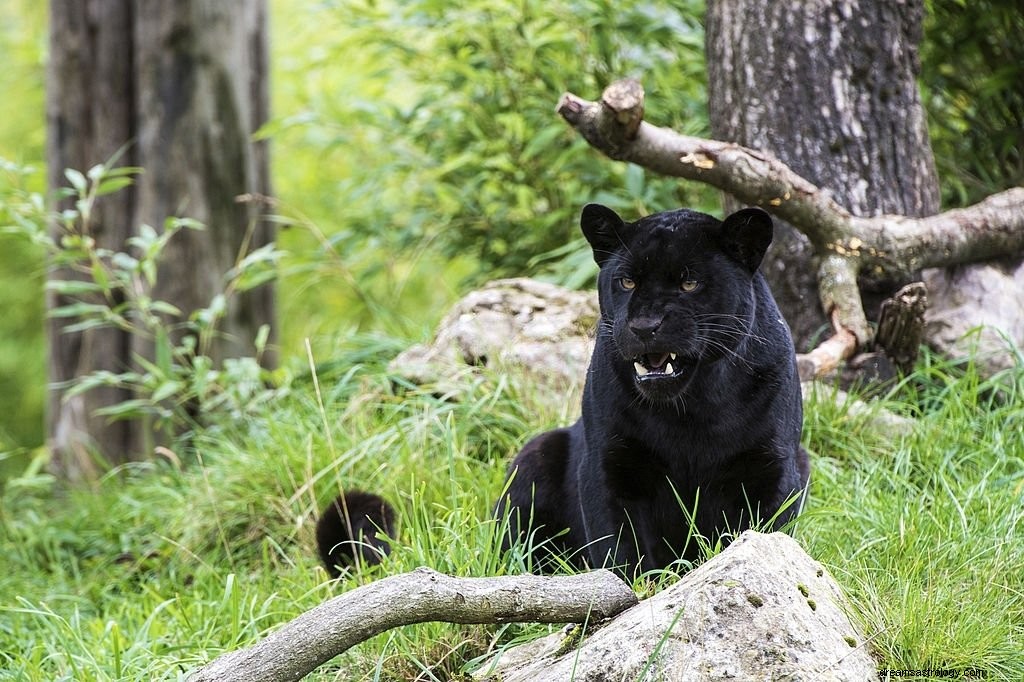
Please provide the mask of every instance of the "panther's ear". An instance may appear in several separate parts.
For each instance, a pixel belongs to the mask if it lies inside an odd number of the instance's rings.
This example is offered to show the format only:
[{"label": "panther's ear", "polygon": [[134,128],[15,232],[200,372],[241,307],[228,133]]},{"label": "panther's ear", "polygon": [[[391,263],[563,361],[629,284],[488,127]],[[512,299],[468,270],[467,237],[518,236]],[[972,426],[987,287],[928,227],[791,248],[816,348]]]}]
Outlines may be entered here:
[{"label": "panther's ear", "polygon": [[626,225],[619,215],[609,208],[595,203],[585,205],[582,211],[580,224],[582,231],[592,248],[595,261],[600,266],[622,246],[623,235]]},{"label": "panther's ear", "polygon": [[752,272],[757,270],[773,237],[773,224],[771,216],[765,211],[759,208],[744,208],[726,217],[720,228],[719,237],[720,245],[733,257],[742,263]]}]

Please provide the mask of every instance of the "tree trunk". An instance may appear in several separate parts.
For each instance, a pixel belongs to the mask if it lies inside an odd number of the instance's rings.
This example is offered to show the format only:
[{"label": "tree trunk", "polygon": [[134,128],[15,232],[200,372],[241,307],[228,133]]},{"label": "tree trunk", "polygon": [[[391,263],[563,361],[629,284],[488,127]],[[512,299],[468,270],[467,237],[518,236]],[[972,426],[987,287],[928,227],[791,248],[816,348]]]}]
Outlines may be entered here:
[{"label": "tree trunk", "polygon": [[[268,117],[266,0],[223,3],[212,0],[89,0],[50,0],[50,61],[47,81],[48,183],[51,189],[65,185],[64,168],[86,169],[109,160],[122,146],[128,149],[116,164],[144,167],[136,186],[99,199],[89,229],[101,248],[123,251],[129,238],[143,222],[160,229],[167,217],[190,217],[208,225],[204,232],[184,230],[170,242],[153,296],[188,312],[207,305],[221,285],[220,276],[234,265],[242,248],[256,248],[272,239],[271,226],[261,219],[257,205],[237,202],[238,194],[269,194],[267,155],[264,142],[252,142],[251,135]],[[50,390],[47,425],[53,468],[60,477],[74,481],[97,474],[97,455],[112,465],[148,455],[148,425],[135,421],[109,423],[94,411],[132,398],[126,390],[98,389],[65,401],[63,383],[97,370],[123,371],[131,365],[133,352],[149,353],[144,344],[115,329],[65,333],[64,328],[78,320],[59,317],[48,322]],[[240,298],[225,319],[226,338],[213,355],[223,357],[245,353],[259,326],[273,322],[273,291],[266,285]],[[69,279],[72,275],[64,268],[52,268],[50,279]],[[71,302],[50,294],[47,306],[52,309]],[[51,228],[59,238],[60,226]]]},{"label": "tree trunk", "polygon": [[[925,120],[916,83],[923,5],[919,0],[896,4],[877,0],[813,1],[783,4],[769,0],[712,0],[708,3],[706,35],[710,119],[714,137],[773,153],[789,167],[818,186],[830,188],[839,204],[857,216],[875,216],[883,213],[919,217],[933,214],[939,209],[939,193]],[[810,346],[815,336],[828,329],[826,313],[818,304],[817,268],[809,240],[785,222],[777,221],[776,239],[763,267],[800,350]],[[877,304],[904,282],[869,282],[861,280],[868,316],[874,318]]]}]

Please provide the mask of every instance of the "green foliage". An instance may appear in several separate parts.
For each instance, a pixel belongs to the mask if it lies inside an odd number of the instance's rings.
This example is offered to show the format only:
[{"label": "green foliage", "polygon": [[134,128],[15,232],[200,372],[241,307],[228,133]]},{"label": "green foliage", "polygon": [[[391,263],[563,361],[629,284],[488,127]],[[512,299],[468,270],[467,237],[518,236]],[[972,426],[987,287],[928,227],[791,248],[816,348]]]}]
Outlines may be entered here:
[{"label": "green foliage", "polygon": [[922,80],[934,151],[946,205],[965,205],[979,201],[989,194],[1013,186],[1024,185],[1024,41],[1024,15],[1018,2],[1011,0],[991,0],[969,3],[964,0],[928,0],[929,12],[922,49]]},{"label": "green foliage", "polygon": [[[43,334],[43,264],[38,251],[19,238],[0,233],[0,307],[4,316],[0,329],[0,452],[40,445],[43,440],[43,407],[46,389]],[[9,224],[8,199],[19,203],[27,193],[40,191],[44,183],[40,161],[43,155],[43,85],[46,5],[29,0],[5,0],[0,6],[0,54],[4,54],[4,67],[0,72],[0,89],[7,104],[0,120],[0,225]]]},{"label": "green foliage", "polygon": [[46,394],[46,384],[42,320],[43,316],[43,270],[40,250],[12,231],[32,222],[42,212],[37,193],[30,190],[38,178],[37,170],[18,166],[0,157],[0,251],[5,255],[0,260],[0,307],[4,312],[4,320],[0,327],[0,415],[0,452],[16,450],[20,446],[35,446],[43,441],[43,406]]},{"label": "green foliage", "polygon": [[[371,241],[395,252],[428,245],[449,257],[469,255],[487,277],[535,271],[539,255],[552,253],[556,262],[582,250],[577,229],[579,210],[586,201],[602,201],[628,213],[649,212],[665,206],[685,204],[708,208],[716,202],[708,190],[646,175],[641,169],[610,163],[593,152],[552,112],[559,95],[570,88],[593,97],[614,79],[629,75],[641,76],[652,97],[648,119],[696,134],[705,133],[702,4],[698,2],[659,6],[644,2],[610,3],[595,0],[449,3],[426,0],[396,4],[345,0],[325,3],[322,20],[328,27],[315,49],[321,60],[313,68],[336,69],[341,62],[371,72],[374,80],[359,87],[309,93],[302,108],[269,133],[279,137],[303,133],[348,162],[335,199],[347,244]],[[575,259],[567,267],[555,268],[562,279],[572,279],[588,259]]]},{"label": "green foliage", "polygon": [[[272,243],[244,255],[224,277],[223,290],[213,295],[208,307],[186,312],[150,295],[157,282],[158,267],[167,244],[183,229],[202,230],[204,226],[186,218],[169,218],[160,231],[144,223],[127,242],[125,252],[103,248],[93,236],[92,216],[98,199],[128,186],[139,169],[96,165],[85,173],[70,168],[64,172],[69,185],[57,193],[72,205],[55,216],[45,212],[41,196],[29,194],[23,204],[8,203],[13,225],[5,229],[19,233],[43,248],[54,267],[45,286],[58,304],[50,310],[50,317],[68,319],[64,333],[113,328],[131,337],[133,348],[151,348],[152,353],[133,353],[131,369],[118,372],[99,370],[74,378],[65,388],[65,399],[101,387],[129,388],[132,399],[100,408],[98,414],[114,419],[147,419],[155,431],[172,436],[191,433],[198,427],[197,414],[205,417],[224,409],[237,418],[270,396],[271,376],[258,364],[269,337],[269,327],[263,326],[256,340],[257,357],[225,360],[220,367],[213,361],[213,347],[232,296],[262,284],[275,275],[280,254]],[[48,226],[55,223],[61,229],[57,237],[51,235]]]},{"label": "green foliage", "polygon": [[[522,571],[521,555],[500,556],[491,505],[501,490],[505,461],[533,433],[572,420],[576,408],[562,396],[546,395],[521,375],[489,375],[466,381],[457,401],[439,399],[426,387],[395,394],[385,364],[401,345],[389,338],[357,336],[339,339],[326,363],[295,379],[289,394],[275,396],[260,414],[220,419],[197,439],[197,463],[182,470],[172,460],[135,465],[100,482],[95,492],[73,491],[56,498],[50,478],[37,469],[7,483],[0,507],[0,668],[14,679],[147,680],[173,678],[226,650],[249,644],[287,620],[344,590],[425,564],[461,576]],[[847,403],[836,404],[828,389],[815,392],[808,403],[805,443],[813,454],[812,492],[795,537],[844,585],[883,668],[978,667],[998,681],[1024,678],[1024,573],[1024,546],[1019,540],[1024,488],[1024,433],[1012,427],[1024,417],[1024,368],[985,382],[971,370],[926,359],[918,371],[880,404],[918,421],[906,436],[881,431]],[[491,647],[545,633],[545,626],[475,627],[425,623],[375,638],[331,662],[311,679],[454,680]],[[313,518],[341,486],[379,490],[397,505],[400,519],[391,554],[381,566],[345,574],[337,585],[328,583],[314,556]]]}]

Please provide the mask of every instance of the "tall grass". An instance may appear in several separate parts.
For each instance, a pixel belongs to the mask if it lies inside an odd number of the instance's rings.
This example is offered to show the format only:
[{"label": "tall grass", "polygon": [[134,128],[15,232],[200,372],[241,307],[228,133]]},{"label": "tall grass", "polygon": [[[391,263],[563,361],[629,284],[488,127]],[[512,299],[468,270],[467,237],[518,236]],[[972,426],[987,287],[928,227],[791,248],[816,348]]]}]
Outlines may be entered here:
[{"label": "tall grass", "polygon": [[[50,478],[38,472],[8,482],[0,508],[0,679],[172,680],[219,653],[251,643],[276,625],[344,590],[424,564],[457,575],[491,575],[523,570],[521,557],[500,555],[490,508],[500,492],[507,460],[532,433],[573,419],[576,402],[540,389],[519,374],[491,374],[465,380],[457,397],[401,386],[384,368],[397,346],[390,340],[363,336],[342,340],[332,361],[297,373],[289,391],[257,418],[214,425],[201,435],[196,454],[121,469],[100,482],[95,492],[54,492]],[[840,580],[883,668],[980,668],[992,679],[1024,679],[1024,541],[1022,531],[1024,480],[1024,371],[983,382],[972,370],[929,361],[880,403],[917,421],[907,435],[879,432],[867,416],[835,402],[827,389],[810,398],[805,431],[814,466],[811,497],[795,532],[797,539]],[[431,623],[382,634],[330,662],[313,679],[376,680],[454,680],[493,645],[546,631],[545,626],[473,627]],[[392,554],[382,564],[329,582],[316,562],[312,527],[315,515],[342,486],[380,490],[399,508]]]}]

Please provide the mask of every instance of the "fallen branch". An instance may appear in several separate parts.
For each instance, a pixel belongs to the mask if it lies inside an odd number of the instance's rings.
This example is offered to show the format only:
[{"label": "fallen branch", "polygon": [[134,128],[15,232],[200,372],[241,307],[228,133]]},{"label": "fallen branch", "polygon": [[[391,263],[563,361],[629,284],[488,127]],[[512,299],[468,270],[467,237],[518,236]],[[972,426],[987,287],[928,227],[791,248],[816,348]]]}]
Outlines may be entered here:
[{"label": "fallen branch", "polygon": [[562,623],[604,620],[637,603],[636,596],[624,582],[610,571],[600,570],[573,576],[545,577],[528,575],[485,578],[453,578],[427,568],[420,568],[415,571],[386,578],[343,594],[299,616],[251,647],[225,654],[190,675],[189,682],[217,681],[223,682],[299,680],[320,665],[357,644],[375,635],[398,626],[435,621],[468,624],[523,622]]},{"label": "fallen branch", "polygon": [[821,261],[819,272],[819,292],[826,314],[838,311],[840,326],[853,334],[859,347],[865,347],[872,338],[855,280],[860,273],[903,275],[923,268],[975,262],[1024,252],[1024,186],[994,194],[976,205],[923,218],[886,215],[874,217],[853,216],[822,190],[769,154],[730,143],[690,137],[642,121],[644,90],[637,81],[627,80],[610,85],[597,103],[567,93],[562,96],[556,111],[594,147],[613,159],[635,163],[658,173],[705,183],[727,192],[748,205],[761,206],[794,226],[808,237]]}]

